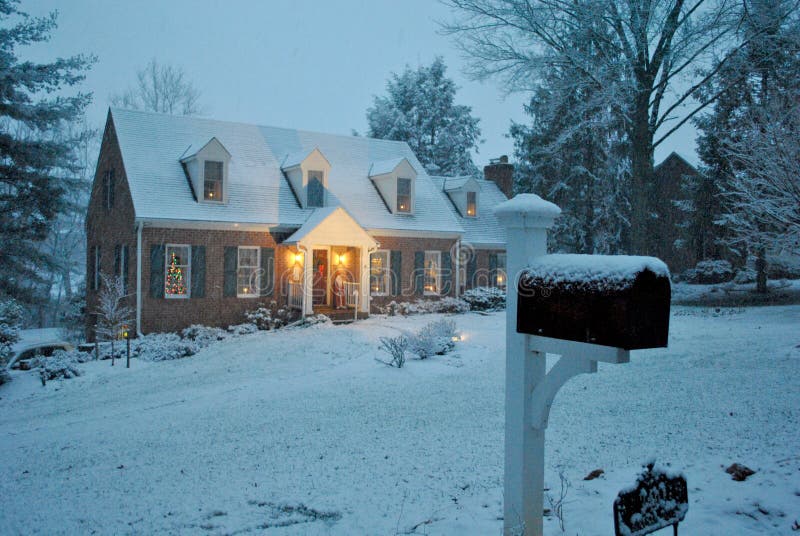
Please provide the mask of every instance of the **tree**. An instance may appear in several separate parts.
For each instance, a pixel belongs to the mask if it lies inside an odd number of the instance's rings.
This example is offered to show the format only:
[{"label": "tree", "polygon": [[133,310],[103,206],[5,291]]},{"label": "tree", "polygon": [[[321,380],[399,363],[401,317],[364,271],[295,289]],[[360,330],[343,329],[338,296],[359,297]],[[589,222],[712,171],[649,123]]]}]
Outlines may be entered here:
[{"label": "tree", "polygon": [[417,157],[429,172],[446,175],[453,174],[477,174],[477,169],[471,158],[470,151],[478,148],[480,133],[479,120],[471,115],[472,109],[468,106],[455,104],[456,84],[445,75],[446,67],[442,58],[438,56],[429,67],[422,66],[413,71],[409,66],[400,74],[393,74],[387,84],[387,96],[374,97],[373,106],[367,110],[368,136],[376,138],[404,141],[409,144]]},{"label": "tree", "polygon": [[30,17],[16,8],[17,1],[0,0],[0,21],[4,25],[0,35],[0,111],[0,245],[0,295],[12,295],[25,304],[35,299],[35,284],[42,281],[42,267],[51,264],[51,258],[39,250],[37,244],[46,238],[51,225],[65,205],[65,193],[75,186],[74,176],[77,171],[74,150],[79,136],[57,135],[82,116],[91,98],[90,94],[79,92],[70,96],[67,89],[83,81],[86,71],[94,61],[94,57],[78,56],[57,59],[50,63],[37,63],[19,60],[16,53],[18,47],[46,41],[56,26],[56,13],[40,18]]},{"label": "tree", "polygon": [[101,274],[102,281],[98,304],[96,311],[98,320],[97,335],[111,342],[112,367],[115,363],[114,343],[120,336],[123,330],[133,322],[133,309],[125,304],[126,295],[123,277],[117,276],[112,277],[105,274]]},{"label": "tree", "polygon": [[199,103],[200,93],[191,82],[182,68],[168,64],[160,64],[154,57],[144,68],[137,70],[136,75],[137,79],[136,84],[120,94],[112,95],[110,100],[112,105],[125,108],[177,115],[197,115],[203,112]]},{"label": "tree", "polygon": [[[716,99],[717,94],[701,95],[698,89],[724,67],[729,51],[712,70],[699,74],[696,69],[719,47],[736,50],[734,30],[741,15],[737,2],[730,0],[577,0],[570,2],[559,0],[444,0],[457,12],[457,20],[443,25],[444,31],[454,36],[459,47],[472,58],[468,73],[478,79],[499,78],[508,91],[529,90],[544,79],[550,67],[569,66],[574,74],[573,83],[577,86],[592,86],[593,94],[586,104],[593,107],[596,101],[604,102],[623,125],[628,139],[631,165],[631,249],[638,253],[647,253],[653,201],[651,189],[654,178],[654,150],[679,128]],[[577,32],[592,40],[592,46],[575,46],[571,38]],[[690,103],[688,111],[676,117]]]},{"label": "tree", "polygon": [[800,98],[800,20],[797,15],[798,1],[751,0],[744,3],[744,20],[739,30],[745,45],[734,54],[701,91],[708,93],[720,92],[712,112],[698,118],[696,123],[701,132],[698,143],[707,174],[714,181],[715,197],[719,200],[716,223],[724,225],[727,232],[721,241],[745,258],[748,254],[756,255],[757,289],[766,293],[766,254],[785,248],[796,250],[798,205],[797,188],[798,153],[797,144],[798,121],[797,103]]}]

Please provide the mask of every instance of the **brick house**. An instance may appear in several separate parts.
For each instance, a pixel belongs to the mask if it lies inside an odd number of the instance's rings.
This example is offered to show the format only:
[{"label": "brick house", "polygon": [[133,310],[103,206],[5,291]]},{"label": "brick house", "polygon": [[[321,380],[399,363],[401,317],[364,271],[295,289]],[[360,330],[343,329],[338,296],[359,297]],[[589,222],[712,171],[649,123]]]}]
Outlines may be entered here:
[{"label": "brick house", "polygon": [[[87,310],[96,310],[102,272],[122,276],[136,312],[136,333],[178,330],[194,323],[221,327],[242,322],[246,311],[273,300],[304,315],[317,313],[365,316],[389,302],[458,295],[475,286],[505,285],[505,238],[491,210],[510,193],[513,168],[505,159],[485,167],[485,178],[429,176],[406,143],[118,109],[110,109],[107,119],[87,215]],[[95,319],[89,314],[86,330],[91,334]]]}]

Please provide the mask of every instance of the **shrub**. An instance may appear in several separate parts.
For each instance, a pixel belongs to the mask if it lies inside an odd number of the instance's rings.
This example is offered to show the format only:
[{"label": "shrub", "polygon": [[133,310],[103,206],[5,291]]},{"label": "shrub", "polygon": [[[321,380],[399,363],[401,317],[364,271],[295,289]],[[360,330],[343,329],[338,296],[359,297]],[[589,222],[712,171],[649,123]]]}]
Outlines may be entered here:
[{"label": "shrub", "polygon": [[306,316],[302,323],[299,325],[302,327],[306,327],[315,325],[320,324],[333,324],[330,318],[323,314],[317,314],[313,315]]},{"label": "shrub", "polygon": [[393,338],[387,337],[380,337],[380,349],[385,351],[392,357],[391,361],[380,361],[390,366],[402,368],[405,362],[405,353],[409,345],[408,337],[402,335]]},{"label": "shrub", "polygon": [[262,306],[245,314],[245,317],[249,323],[256,325],[259,330],[271,330],[278,329],[292,322],[297,316],[297,312],[291,309],[277,306],[277,302],[273,300],[268,306]]},{"label": "shrub", "polygon": [[408,346],[410,351],[415,354],[421,359],[425,359],[434,355],[443,355],[450,351],[454,348],[457,335],[455,323],[450,320],[443,319],[428,324],[413,336],[409,337]]},{"label": "shrub", "polygon": [[381,313],[391,316],[401,315],[405,316],[417,314],[444,313],[454,313],[456,314],[468,312],[470,307],[464,300],[450,297],[444,297],[439,300],[423,300],[419,299],[414,302],[400,302],[392,301],[384,307],[380,308]]},{"label": "shrub", "polygon": [[12,354],[13,346],[19,339],[19,331],[21,326],[23,315],[23,308],[19,303],[12,299],[0,300],[0,367],[3,368]]},{"label": "shrub", "polygon": [[45,385],[47,381],[58,379],[69,379],[80,376],[81,372],[77,365],[79,365],[75,354],[83,352],[73,352],[55,351],[51,357],[41,357],[36,359],[32,365],[38,369],[42,385]]},{"label": "shrub", "polygon": [[733,269],[729,261],[723,260],[705,260],[697,263],[696,267],[685,271],[682,278],[685,282],[693,284],[715,284],[727,282],[732,280],[734,275]]},{"label": "shrub", "polygon": [[739,284],[747,284],[754,283],[757,277],[757,273],[753,269],[747,268],[743,268],[737,272],[733,280],[734,283]]},{"label": "shrub", "polygon": [[242,323],[244,324],[232,325],[227,328],[227,331],[231,334],[235,336],[245,335],[255,333],[258,331],[258,327],[254,324],[250,323]]},{"label": "shrub", "polygon": [[146,335],[135,340],[132,353],[141,359],[147,361],[162,361],[179,359],[193,355],[197,353],[198,349],[197,345],[191,340],[181,339],[176,333],[155,333]]},{"label": "shrub", "polygon": [[183,330],[181,333],[182,338],[189,340],[194,342],[198,349],[204,348],[214,343],[228,338],[229,334],[221,328],[209,327],[198,324],[193,324]]},{"label": "shrub", "polygon": [[469,306],[470,310],[477,311],[497,311],[504,310],[506,305],[506,292],[500,288],[494,287],[477,287],[466,291],[461,297]]}]

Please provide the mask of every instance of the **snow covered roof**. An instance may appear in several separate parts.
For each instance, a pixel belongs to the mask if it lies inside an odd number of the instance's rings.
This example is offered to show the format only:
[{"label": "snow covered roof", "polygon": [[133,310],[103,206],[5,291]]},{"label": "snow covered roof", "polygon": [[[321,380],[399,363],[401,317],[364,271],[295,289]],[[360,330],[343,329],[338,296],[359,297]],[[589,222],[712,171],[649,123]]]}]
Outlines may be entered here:
[{"label": "snow covered roof", "polygon": [[[383,160],[372,163],[368,173],[369,177],[373,177],[390,173],[394,171],[400,164],[404,160],[408,160],[404,157],[397,158],[393,158],[388,160]],[[409,163],[416,172],[416,168],[409,162]]]},{"label": "snow covered roof", "polygon": [[[285,240],[284,243],[291,244],[303,243],[306,238],[320,238],[320,232],[326,236],[319,243],[334,242],[339,245],[366,245],[370,247],[376,247],[378,243],[361,228],[345,209],[340,207],[329,207],[317,208],[304,224]],[[330,225],[330,228],[318,229],[323,222]]]},{"label": "snow covered roof", "polygon": [[304,161],[308,158],[308,156],[316,150],[319,149],[315,147],[310,150],[298,151],[291,153],[287,154],[283,159],[281,164],[281,168],[285,170],[294,167],[298,166]]},{"label": "snow covered roof", "polygon": [[535,258],[524,272],[525,277],[538,280],[552,285],[569,284],[589,285],[593,287],[612,290],[626,288],[631,285],[640,273],[649,270],[658,276],[669,277],[669,270],[665,263],[658,258],[645,256],[606,255],[564,254],[551,254]]},{"label": "snow covered roof", "polygon": [[[316,147],[331,164],[328,183],[330,204],[343,206],[362,227],[371,231],[388,230],[451,233],[459,235],[463,230],[408,145],[403,142],[313,132],[113,108],[110,112],[114,123],[132,196],[137,219],[152,219],[263,224],[285,227],[300,227],[314,211],[300,207],[281,168],[289,154],[309,155]],[[228,200],[226,204],[195,202],[179,159],[202,148],[212,138],[217,138],[230,154]],[[368,175],[374,163],[404,158],[418,171],[414,214],[393,214],[388,211]]]},{"label": "snow covered roof", "polygon": [[505,232],[494,213],[494,208],[508,199],[493,181],[467,176],[466,180],[462,182],[462,187],[470,178],[479,185],[480,193],[476,217],[462,217],[446,192],[442,190],[445,180],[449,184],[453,177],[436,176],[431,178],[446,202],[450,211],[459,221],[464,230],[462,241],[466,244],[471,244],[477,247],[491,247],[504,248],[506,241]]},{"label": "snow covered roof", "polygon": [[[464,176],[460,176],[450,177],[445,176],[439,177],[434,177],[440,179],[443,185],[443,189],[446,191],[453,191],[461,188],[465,186],[468,182],[475,181],[477,184],[477,180],[471,175]],[[478,187],[480,187],[480,183],[478,183]]]}]

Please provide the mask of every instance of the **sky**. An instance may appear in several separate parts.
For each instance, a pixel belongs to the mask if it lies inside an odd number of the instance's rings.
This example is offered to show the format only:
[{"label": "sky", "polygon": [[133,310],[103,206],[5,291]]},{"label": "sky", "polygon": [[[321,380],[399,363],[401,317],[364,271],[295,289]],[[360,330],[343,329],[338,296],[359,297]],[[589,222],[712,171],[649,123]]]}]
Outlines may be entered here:
[{"label": "sky", "polygon": [[[480,166],[503,154],[513,155],[513,142],[506,136],[512,121],[529,122],[522,108],[530,96],[520,93],[506,95],[496,82],[475,82],[463,75],[466,60],[449,37],[440,34],[437,22],[454,17],[447,7],[432,0],[243,1],[179,0],[160,1],[74,0],[22,0],[21,9],[36,17],[58,10],[58,26],[49,42],[29,47],[19,56],[41,62],[80,53],[98,56],[81,89],[95,95],[87,114],[90,123],[102,129],[110,96],[133,84],[136,71],[152,59],[182,67],[201,93],[202,115],[216,119],[342,134],[367,131],[366,112],[375,95],[384,94],[387,78],[409,66],[428,65],[438,54],[444,57],[450,75],[459,87],[456,103],[471,106],[481,125],[483,141],[473,159]],[[694,150],[695,130],[686,126],[656,150],[656,163],[675,150],[692,162],[698,162]]]}]

